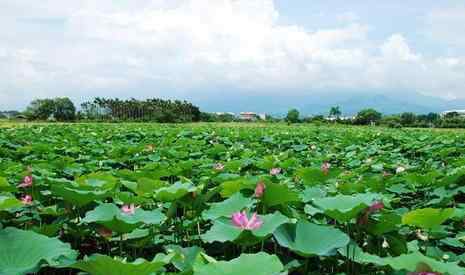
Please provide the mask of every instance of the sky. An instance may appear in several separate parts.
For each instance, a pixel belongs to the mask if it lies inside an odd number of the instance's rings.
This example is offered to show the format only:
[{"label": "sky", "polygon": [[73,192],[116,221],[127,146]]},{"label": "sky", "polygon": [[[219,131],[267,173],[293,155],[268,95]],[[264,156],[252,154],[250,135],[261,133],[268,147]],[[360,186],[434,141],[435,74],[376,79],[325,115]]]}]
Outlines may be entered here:
[{"label": "sky", "polygon": [[320,91],[349,94],[362,91],[367,94],[409,92],[450,100],[465,98],[465,7],[464,1],[442,0],[379,1],[301,0],[80,0],[73,1],[51,0],[0,0],[0,110],[23,108],[34,98],[66,96],[78,103],[96,97],[144,98],[153,97],[207,100],[212,97],[229,98],[237,94],[261,97],[304,95]]}]

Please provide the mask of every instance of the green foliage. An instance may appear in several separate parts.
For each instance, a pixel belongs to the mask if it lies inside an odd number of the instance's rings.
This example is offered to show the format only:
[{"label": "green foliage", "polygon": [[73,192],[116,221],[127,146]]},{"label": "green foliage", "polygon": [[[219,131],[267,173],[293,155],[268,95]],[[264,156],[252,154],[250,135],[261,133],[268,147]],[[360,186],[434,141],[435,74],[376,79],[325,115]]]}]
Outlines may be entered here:
[{"label": "green foliage", "polygon": [[421,209],[414,210],[403,215],[402,222],[409,225],[416,226],[427,229],[430,229],[440,225],[453,216],[454,212],[454,208],[440,209],[427,208]]},{"label": "green foliage", "polygon": [[241,193],[237,193],[229,198],[221,202],[211,204],[209,209],[203,212],[203,218],[209,220],[207,219],[213,220],[217,219],[221,217],[230,217],[235,212],[241,211],[246,208],[252,206],[253,202],[252,198],[245,198]]},{"label": "green foliage", "polygon": [[274,236],[280,245],[286,247],[299,254],[305,256],[326,256],[333,255],[337,249],[344,247],[349,243],[350,239],[349,237],[341,231],[333,227],[314,224],[303,220],[302,220],[295,224],[287,224],[280,227],[274,234]]},{"label": "green foliage", "polygon": [[351,243],[348,247],[339,249],[339,253],[343,255],[352,261],[363,264],[373,264],[379,266],[389,266],[393,269],[398,271],[417,272],[419,274],[430,274],[435,273],[455,275],[463,274],[465,270],[454,262],[443,262],[433,258],[429,257],[417,252],[406,254],[396,257],[381,257],[364,252],[361,248]]},{"label": "green foliage", "polygon": [[32,101],[27,108],[25,112],[26,117],[31,120],[46,120],[48,119],[54,114],[55,110],[55,103],[53,99],[38,99]]},{"label": "green foliage", "polygon": [[404,126],[411,126],[416,122],[417,118],[417,116],[413,113],[409,112],[405,112],[400,115],[400,123]]},{"label": "green foliage", "polygon": [[22,205],[20,201],[18,200],[13,196],[9,194],[0,194],[0,211],[3,211],[12,210],[15,208],[21,207]]},{"label": "green foliage", "polygon": [[260,253],[256,254],[243,254],[239,257],[231,261],[227,262],[222,261],[210,263],[206,265],[200,267],[194,270],[194,275],[210,275],[214,274],[231,275],[241,275],[245,274],[264,275],[270,275],[279,274],[284,268],[278,257],[264,253]]},{"label": "green foliage", "polygon": [[76,116],[76,109],[72,101],[68,98],[55,98],[54,101],[55,106],[55,110],[53,114],[55,119],[58,121],[71,121],[75,120]]},{"label": "green foliage", "polygon": [[43,266],[65,267],[74,262],[77,256],[77,252],[71,249],[69,244],[62,242],[55,238],[51,238],[32,232],[9,227],[0,231],[0,275],[18,275],[27,274],[38,271]]},{"label": "green foliage", "polygon": [[330,108],[329,115],[331,117],[338,118],[340,117],[342,113],[339,106],[334,106]]},{"label": "green foliage", "polygon": [[31,120],[42,120],[55,119],[59,121],[73,121],[76,117],[76,109],[74,105],[70,99],[65,97],[66,98],[42,99],[38,99],[31,102],[27,108],[25,112],[26,117]]},{"label": "green foliage", "polygon": [[85,223],[98,223],[113,231],[121,233],[128,233],[145,224],[148,225],[160,225],[167,218],[159,209],[148,211],[141,209],[136,209],[134,214],[128,214],[124,213],[114,204],[107,203],[98,206],[93,210],[88,212],[82,222]]},{"label": "green foliage", "polygon": [[201,119],[202,115],[198,107],[186,101],[157,99],[157,98],[143,100],[137,100],[133,98],[128,100],[97,98],[92,101],[86,102],[80,105],[82,110],[81,115],[84,119],[93,120],[105,120],[128,121],[151,121],[168,123],[166,122],[189,122],[198,121]]},{"label": "green foliage", "polygon": [[263,225],[258,229],[249,231],[247,230],[243,230],[233,225],[230,218],[222,218],[215,220],[212,227],[201,238],[206,242],[236,242],[244,245],[251,244],[255,244],[274,233],[277,228],[283,224],[289,222],[288,218],[279,212],[274,212],[276,213],[265,215],[260,215],[259,218],[263,221]]},{"label": "green foliage", "polygon": [[347,222],[356,217],[365,209],[370,206],[376,201],[380,199],[380,197],[378,194],[366,193],[361,193],[354,196],[344,195],[339,195],[332,197],[318,198],[314,200],[314,205],[318,208],[322,209],[328,216],[341,222]]},{"label": "green foliage", "polygon": [[149,262],[143,259],[137,259],[133,262],[129,263],[122,259],[116,259],[103,255],[96,254],[85,258],[84,260],[74,264],[71,267],[87,272],[91,275],[152,275],[163,269],[161,268],[170,263],[174,255],[157,254],[152,261]]},{"label": "green foliage", "polygon": [[289,110],[286,117],[286,121],[290,123],[297,123],[299,122],[299,118],[300,114],[298,110],[296,109],[292,109],[290,110]]},{"label": "green foliage", "polygon": [[[463,222],[465,218],[465,156],[465,132],[338,126],[238,124],[198,124],[194,125],[162,124],[64,124],[35,124],[30,127],[0,128],[0,274],[64,274],[82,272],[90,274],[157,274],[161,275],[226,274],[403,274],[410,272],[439,272],[443,274],[464,274],[465,236]],[[232,214],[246,210],[248,222],[254,213],[259,222],[247,224],[246,219],[233,223]],[[23,185],[26,176],[32,176],[32,186]],[[280,174],[271,174],[272,168],[280,168]],[[427,117],[417,117],[417,124]]]},{"label": "green foliage", "polygon": [[377,123],[382,118],[382,114],[379,112],[373,109],[365,109],[360,111],[359,111],[355,119],[355,123],[358,124],[363,125],[367,125],[373,123]]}]

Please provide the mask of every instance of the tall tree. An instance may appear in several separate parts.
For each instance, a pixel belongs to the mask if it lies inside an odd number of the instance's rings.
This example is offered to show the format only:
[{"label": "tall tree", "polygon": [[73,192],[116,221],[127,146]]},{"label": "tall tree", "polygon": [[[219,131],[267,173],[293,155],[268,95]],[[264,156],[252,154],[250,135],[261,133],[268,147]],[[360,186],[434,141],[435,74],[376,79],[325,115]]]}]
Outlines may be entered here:
[{"label": "tall tree", "polygon": [[54,101],[55,105],[54,118],[59,121],[70,121],[75,120],[76,116],[76,109],[73,103],[69,98],[65,97],[63,98],[55,98]]},{"label": "tall tree", "polygon": [[405,112],[400,115],[400,121],[403,127],[404,126],[412,126],[415,122],[417,120],[417,116],[414,113],[410,112]]},{"label": "tall tree", "polygon": [[295,123],[299,122],[299,118],[300,114],[298,110],[296,109],[292,109],[290,110],[289,110],[286,117],[286,121],[290,123]]},{"label": "tall tree", "polygon": [[368,108],[370,109],[365,109],[360,111],[357,115],[355,121],[356,124],[366,125],[374,123],[376,123],[382,118],[382,114],[374,109]]},{"label": "tall tree", "polygon": [[35,120],[45,120],[49,118],[54,114],[55,110],[55,101],[52,99],[36,99],[31,102],[27,108],[25,112],[25,114],[28,119]]},{"label": "tall tree", "polygon": [[339,106],[334,106],[330,108],[329,115],[331,117],[335,117],[333,118],[339,119],[339,118],[341,115],[342,114]]}]

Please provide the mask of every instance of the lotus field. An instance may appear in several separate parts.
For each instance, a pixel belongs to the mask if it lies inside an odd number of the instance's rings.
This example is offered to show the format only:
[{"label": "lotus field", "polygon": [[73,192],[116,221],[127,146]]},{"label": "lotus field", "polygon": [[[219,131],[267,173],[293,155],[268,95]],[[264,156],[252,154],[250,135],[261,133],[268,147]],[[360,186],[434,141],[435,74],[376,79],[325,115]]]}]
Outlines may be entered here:
[{"label": "lotus field", "polygon": [[399,274],[424,275],[445,274],[456,275],[465,274],[465,131],[404,130],[377,128],[300,126],[245,124],[160,125],[154,124],[45,124],[0,127],[0,275],[36,274],[149,275],[153,274],[218,275],[341,274]]}]

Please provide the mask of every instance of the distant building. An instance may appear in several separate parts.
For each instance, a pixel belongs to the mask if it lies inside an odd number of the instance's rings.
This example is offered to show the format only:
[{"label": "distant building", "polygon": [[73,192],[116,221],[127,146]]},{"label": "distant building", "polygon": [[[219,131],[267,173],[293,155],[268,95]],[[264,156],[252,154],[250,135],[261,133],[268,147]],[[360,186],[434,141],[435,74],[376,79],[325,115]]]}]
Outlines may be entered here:
[{"label": "distant building", "polygon": [[239,118],[243,120],[249,121],[253,121],[257,120],[258,116],[256,113],[252,112],[241,112]]},{"label": "distant building", "polygon": [[235,116],[235,113],[231,112],[215,112],[215,114],[219,116],[226,115]]},{"label": "distant building", "polygon": [[266,120],[267,116],[265,113],[262,113],[257,116],[262,120]]},{"label": "distant building", "polygon": [[330,121],[340,120],[344,121],[353,120],[357,117],[354,116],[350,117],[351,116],[343,116],[337,117],[339,118],[332,116],[328,116],[330,117],[325,117],[325,120]]}]

